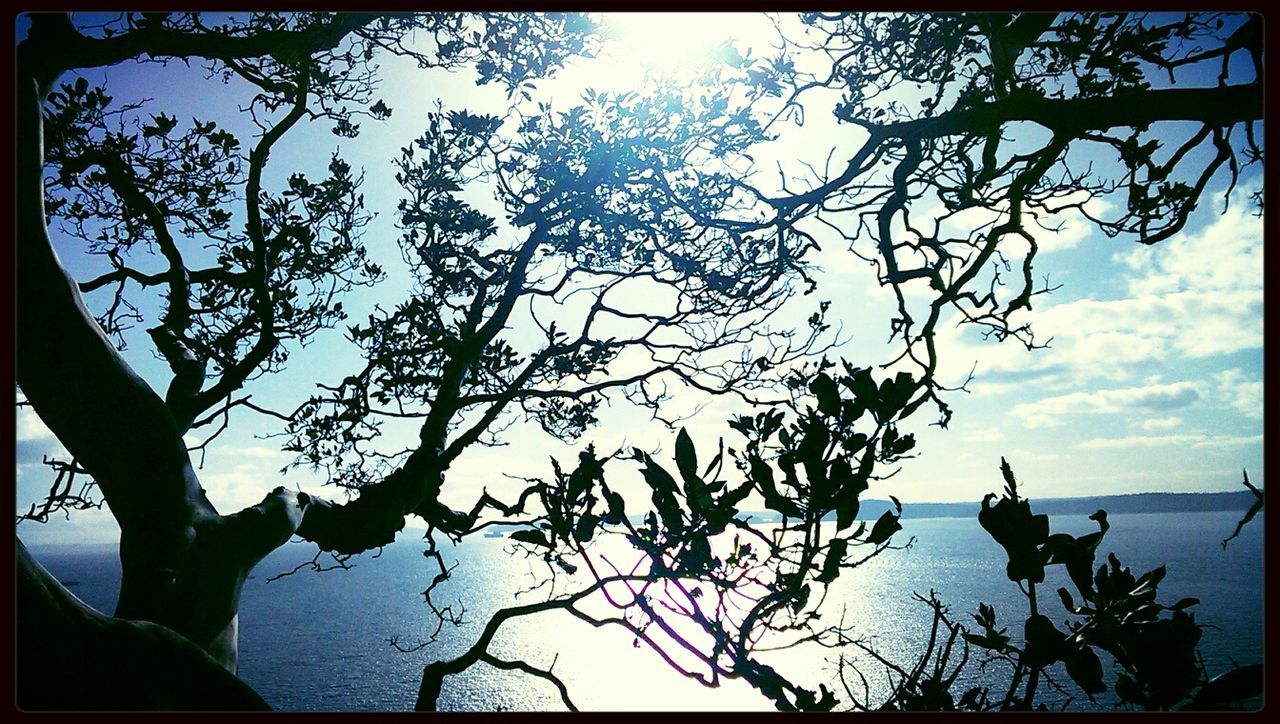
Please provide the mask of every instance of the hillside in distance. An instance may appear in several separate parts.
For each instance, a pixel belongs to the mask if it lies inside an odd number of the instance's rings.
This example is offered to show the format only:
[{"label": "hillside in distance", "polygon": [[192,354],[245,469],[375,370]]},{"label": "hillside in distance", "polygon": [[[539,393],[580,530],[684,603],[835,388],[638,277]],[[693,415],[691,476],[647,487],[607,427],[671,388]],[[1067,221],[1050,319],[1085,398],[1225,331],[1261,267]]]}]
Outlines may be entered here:
[{"label": "hillside in distance", "polygon": [[[1052,498],[1029,498],[1033,513],[1051,515],[1089,515],[1101,509],[1109,514],[1198,512],[1221,511],[1247,511],[1255,500],[1253,493],[1247,490],[1207,493],[1173,493],[1157,492],[1096,496]],[[963,502],[903,502],[902,519],[941,518],[976,518],[981,506],[979,501]],[[857,520],[877,520],[884,512],[895,509],[889,500],[867,499],[861,501]],[[779,513],[768,510],[743,510],[741,515],[757,523],[770,523],[780,521]],[[527,526],[499,523],[490,528],[489,537],[500,537],[504,532]],[[644,516],[634,515],[628,517],[635,526],[644,522]],[[836,520],[833,514],[823,520]]]},{"label": "hillside in distance", "polygon": [[[1143,493],[1116,495],[1056,498],[1029,498],[1034,514],[1063,515],[1089,515],[1100,509],[1110,514],[1227,511],[1246,511],[1255,501],[1254,495],[1247,490],[1209,493]],[[902,518],[918,518],[976,517],[981,505],[978,501],[965,502],[929,502],[903,503]],[[857,518],[874,520],[893,507],[892,501],[869,499],[862,501]],[[756,521],[765,522],[777,520],[779,515],[772,511],[752,511],[748,513]]]}]

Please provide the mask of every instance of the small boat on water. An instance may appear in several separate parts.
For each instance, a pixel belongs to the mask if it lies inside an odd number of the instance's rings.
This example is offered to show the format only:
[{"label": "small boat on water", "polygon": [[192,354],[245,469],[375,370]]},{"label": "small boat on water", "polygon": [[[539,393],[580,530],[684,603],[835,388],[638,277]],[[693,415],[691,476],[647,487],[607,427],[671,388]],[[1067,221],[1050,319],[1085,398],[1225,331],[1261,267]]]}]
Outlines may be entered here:
[{"label": "small boat on water", "polygon": [[502,531],[496,530],[490,530],[485,533],[483,537],[490,538],[499,538],[506,537],[506,533]]}]

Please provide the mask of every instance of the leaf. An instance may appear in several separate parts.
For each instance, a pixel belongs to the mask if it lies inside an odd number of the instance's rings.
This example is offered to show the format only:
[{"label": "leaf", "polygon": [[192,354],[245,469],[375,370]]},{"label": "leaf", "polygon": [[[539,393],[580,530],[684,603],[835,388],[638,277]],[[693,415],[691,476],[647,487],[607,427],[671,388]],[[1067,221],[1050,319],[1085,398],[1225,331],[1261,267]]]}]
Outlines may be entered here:
[{"label": "leaf", "polygon": [[1047,541],[1049,528],[1048,516],[1031,514],[1029,501],[1004,497],[993,506],[989,505],[995,495],[989,494],[984,497],[978,517],[980,525],[1004,548],[1008,556],[1007,575],[1013,581],[1026,580],[1037,584],[1044,580],[1044,554],[1038,547]]},{"label": "leaf", "polygon": [[623,498],[618,494],[610,490],[604,490],[603,493],[608,506],[608,513],[604,517],[604,522],[616,525],[623,523],[625,519],[625,510]]},{"label": "leaf", "polygon": [[810,507],[826,509],[834,491],[827,474],[827,463],[823,455],[831,434],[823,424],[808,425],[800,445],[795,452],[804,468],[811,498]]},{"label": "leaf", "polygon": [[712,556],[709,542],[705,536],[697,535],[692,537],[687,546],[678,556],[685,572],[696,575],[703,573],[710,569],[713,564]]},{"label": "leaf", "polygon": [[912,414],[929,399],[927,395],[923,395],[904,407],[897,419],[901,420],[905,419]]},{"label": "leaf", "polygon": [[519,530],[510,534],[510,538],[517,541],[549,548],[551,547],[544,536],[540,531],[532,530]]},{"label": "leaf", "polygon": [[[830,474],[830,479],[835,489],[834,497],[837,516],[837,530],[842,530],[848,527],[855,520],[860,507],[859,495],[867,489],[866,478],[861,476],[862,471],[860,466],[859,475],[855,477],[847,458],[840,457],[831,463]],[[870,459],[869,455],[864,457],[864,462]]]},{"label": "leaf", "polygon": [[1016,503],[1018,499],[1016,488],[1016,480],[1010,466],[1002,455],[1000,469],[1007,486],[1006,490],[1006,494],[1009,499]]},{"label": "leaf", "polygon": [[1042,615],[1033,615],[1027,619],[1024,630],[1025,646],[1022,659],[1025,664],[1034,668],[1043,668],[1057,661],[1064,659],[1068,653],[1065,634],[1055,628],[1048,618]]},{"label": "leaf", "polygon": [[697,458],[694,445],[685,428],[681,428],[677,436],[675,447],[675,457],[678,469],[686,482],[691,478],[697,478]]},{"label": "leaf", "polygon": [[1080,610],[1076,606],[1073,598],[1065,587],[1061,587],[1056,590],[1065,609],[1073,613],[1080,613]]},{"label": "leaf", "polygon": [[1163,579],[1167,572],[1166,566],[1162,565],[1157,568],[1143,575],[1137,580],[1134,588],[1129,595],[1136,598],[1149,598],[1153,600],[1156,594],[1158,585]]},{"label": "leaf", "polygon": [[737,416],[728,422],[729,427],[738,431],[746,437],[755,429],[755,418],[748,416]]},{"label": "leaf", "polygon": [[876,522],[867,538],[867,542],[876,545],[878,545],[888,541],[893,534],[902,528],[898,518],[892,511],[885,511]]},{"label": "leaf", "polygon": [[1091,696],[1105,691],[1107,687],[1103,682],[1103,670],[1100,660],[1092,648],[1086,645],[1082,645],[1066,656],[1065,661],[1066,670],[1072,680]]},{"label": "leaf", "polygon": [[856,399],[866,407],[871,408],[878,400],[878,390],[871,375],[870,370],[866,368],[852,370],[849,377],[842,379],[843,384],[850,389]]},{"label": "leaf", "polygon": [[736,506],[747,497],[753,487],[751,481],[747,481],[735,488],[731,488],[722,495],[717,502],[720,508],[732,513],[736,513]]},{"label": "leaf", "polygon": [[643,472],[646,482],[651,488],[653,502],[665,528],[678,534],[684,530],[684,523],[681,510],[676,497],[677,487],[674,478],[648,455],[642,453],[645,466]]},{"label": "leaf", "polygon": [[836,580],[840,571],[839,566],[847,551],[847,541],[842,538],[835,538],[831,542],[820,574],[814,579],[818,582],[828,584]]},{"label": "leaf", "polygon": [[676,462],[684,483],[684,489],[690,509],[695,515],[705,516],[713,506],[708,488],[697,473],[697,458],[694,445],[686,430],[682,428],[677,437],[675,448],[675,454]]},{"label": "leaf", "polygon": [[886,431],[881,443],[882,453],[886,459],[891,459],[902,455],[910,451],[915,445],[914,434],[909,434],[900,436],[895,428],[891,426]]},{"label": "leaf", "polygon": [[827,416],[838,416],[840,408],[840,398],[835,381],[825,373],[820,373],[810,382],[809,389],[816,397],[818,411]]},{"label": "leaf", "polygon": [[1001,652],[1005,650],[1009,641],[1009,637],[1000,633],[992,632],[981,635],[966,633],[962,634],[963,638],[969,643],[985,649]]},{"label": "leaf", "polygon": [[883,380],[879,389],[879,403],[878,408],[881,418],[885,420],[898,416],[907,403],[914,388],[914,380],[908,372],[903,371],[898,373],[893,380]]},{"label": "leaf", "polygon": [[786,516],[798,518],[803,516],[803,512],[794,501],[781,495],[776,488],[772,469],[757,456],[753,454],[749,459],[751,478],[760,491],[767,507]]},{"label": "leaf", "polygon": [[574,533],[575,538],[579,543],[584,543],[590,540],[594,533],[596,527],[600,521],[600,517],[591,513],[587,513],[579,517],[575,526]]},{"label": "leaf", "polygon": [[810,595],[810,588],[808,584],[805,584],[797,591],[790,604],[793,611],[799,613],[807,603]]},{"label": "leaf", "polygon": [[[719,447],[717,453],[703,471],[702,476],[704,478],[712,476],[713,471],[718,471],[723,459],[724,451],[724,442],[722,437],[719,441]],[[707,484],[708,492],[715,493],[724,488],[725,484],[723,481]]]}]

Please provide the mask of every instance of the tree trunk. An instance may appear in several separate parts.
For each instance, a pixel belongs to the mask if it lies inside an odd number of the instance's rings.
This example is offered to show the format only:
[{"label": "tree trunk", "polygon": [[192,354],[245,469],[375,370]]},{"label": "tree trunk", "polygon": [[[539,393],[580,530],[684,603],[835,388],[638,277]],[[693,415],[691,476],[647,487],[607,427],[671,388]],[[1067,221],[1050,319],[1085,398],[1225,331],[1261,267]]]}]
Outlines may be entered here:
[{"label": "tree trunk", "polygon": [[269,710],[265,701],[248,686],[191,641],[160,625],[112,618],[95,611],[71,594],[34,560],[19,539],[17,547],[17,704],[25,710]]},{"label": "tree trunk", "polygon": [[[16,169],[16,381],[44,423],[98,485],[121,530],[122,587],[113,620],[61,602],[55,586],[33,583],[25,610],[42,621],[42,635],[59,642],[55,651],[44,651],[30,635],[19,652],[18,667],[47,685],[67,680],[53,674],[63,654],[85,651],[97,657],[83,665],[111,668],[106,658],[125,636],[146,639],[145,650],[183,648],[182,639],[199,648],[230,675],[236,671],[237,610],[242,585],[253,565],[296,533],[313,500],[318,518],[309,527],[321,542],[328,538],[360,550],[392,541],[406,514],[439,488],[417,484],[424,467],[428,480],[439,481],[438,452],[424,453],[380,496],[373,495],[361,505],[337,506],[278,488],[258,504],[231,515],[220,515],[203,492],[182,438],[183,429],[161,397],[129,366],[84,305],[77,283],[59,261],[47,226],[44,202],[43,101],[67,69],[97,67],[145,54],[203,52],[215,58],[241,51],[261,55],[280,45],[269,32],[252,39],[142,31],[108,41],[80,36],[65,14],[33,14],[27,37],[17,47],[15,112],[17,128]],[[111,708],[133,706],[107,686],[85,686],[76,691],[71,687],[31,689],[32,706]],[[368,17],[344,16],[341,21],[309,33],[281,36],[301,48],[329,47]],[[151,695],[159,707],[205,700],[182,690]],[[167,686],[172,680],[158,674],[153,687]],[[20,613],[20,628],[27,629],[26,613]]]},{"label": "tree trunk", "polygon": [[[79,464],[95,479],[121,529],[122,582],[116,617],[160,623],[197,644],[232,673],[236,667],[236,610],[241,586],[255,562],[286,541],[301,522],[303,504],[291,493],[279,488],[258,505],[229,516],[221,516],[207,499],[194,471],[179,428],[163,400],[131,368],[101,330],[81,299],[75,280],[65,270],[54,249],[45,220],[43,185],[42,100],[71,60],[50,47],[59,26],[47,16],[33,20],[29,37],[18,47],[17,78],[16,228],[17,382],[37,413]],[[87,636],[101,627],[80,627]]]}]

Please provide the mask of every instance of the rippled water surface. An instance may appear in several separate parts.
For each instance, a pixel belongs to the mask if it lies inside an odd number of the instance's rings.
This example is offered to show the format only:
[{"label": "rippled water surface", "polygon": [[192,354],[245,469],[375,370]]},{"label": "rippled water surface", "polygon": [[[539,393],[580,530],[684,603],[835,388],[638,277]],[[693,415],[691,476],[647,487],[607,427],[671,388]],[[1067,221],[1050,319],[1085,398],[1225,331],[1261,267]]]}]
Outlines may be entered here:
[{"label": "rippled water surface", "polygon": [[[279,710],[407,710],[413,707],[423,665],[464,651],[496,608],[535,600],[537,592],[513,600],[513,592],[531,583],[529,562],[512,554],[502,539],[478,538],[444,551],[447,562],[461,561],[450,581],[440,587],[436,603],[465,611],[466,625],[443,628],[435,642],[413,653],[401,653],[387,643],[394,637],[405,647],[429,639],[437,626],[420,595],[436,572],[411,534],[376,556],[360,556],[352,569],[319,574],[304,572],[268,583],[266,579],[312,557],[313,546],[290,543],[264,560],[244,587],[240,612],[240,675]],[[930,612],[910,595],[935,589],[963,623],[981,600],[994,605],[1002,623],[1015,635],[1026,615],[1025,600],[1005,576],[1003,552],[971,518],[905,519],[902,535],[916,537],[909,549],[889,552],[841,578],[827,600],[831,616],[844,615],[887,659],[907,663],[926,635]],[[1188,595],[1200,598],[1196,619],[1208,625],[1200,646],[1210,673],[1263,660],[1262,516],[1225,550],[1219,545],[1240,515],[1234,512],[1113,515],[1104,545],[1137,574],[1164,563],[1169,572],[1161,586],[1161,600],[1170,603]],[[580,708],[613,710],[768,709],[770,704],[751,688],[733,682],[708,690],[667,670],[652,651],[634,648],[626,632],[594,628],[557,611],[510,623],[500,631],[492,651],[545,668],[553,664]],[[465,674],[446,679],[440,706],[456,710],[519,710],[564,708],[555,689],[544,681],[479,665]],[[120,569],[113,548],[32,548],[37,558],[78,596],[99,610],[112,610]],[[837,679],[827,651],[795,651],[771,660],[809,686]],[[1083,533],[1097,529],[1085,516],[1053,516],[1053,532]],[[1042,605],[1060,606],[1053,591],[1067,583],[1064,576],[1043,588]],[[862,662],[873,691],[883,686],[883,670]],[[1060,703],[1064,698],[1050,694],[1045,700]],[[1046,612],[1058,622],[1060,608]]]}]

